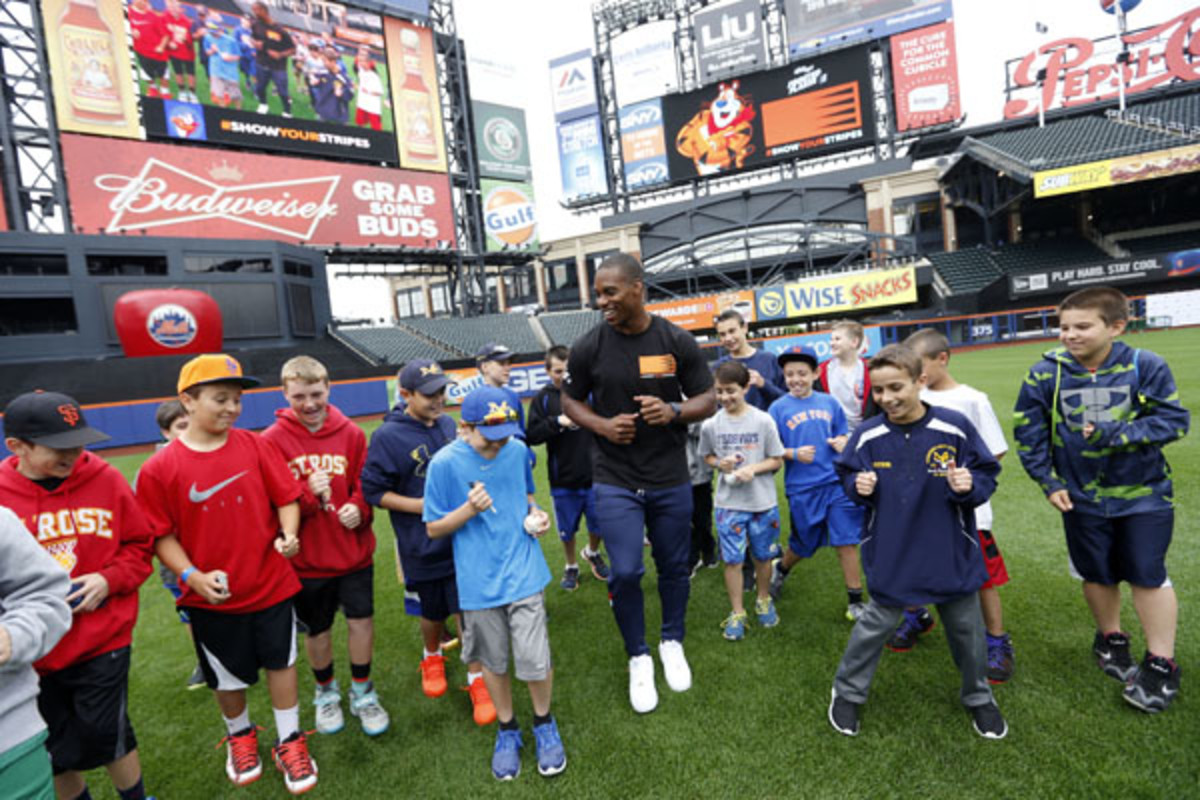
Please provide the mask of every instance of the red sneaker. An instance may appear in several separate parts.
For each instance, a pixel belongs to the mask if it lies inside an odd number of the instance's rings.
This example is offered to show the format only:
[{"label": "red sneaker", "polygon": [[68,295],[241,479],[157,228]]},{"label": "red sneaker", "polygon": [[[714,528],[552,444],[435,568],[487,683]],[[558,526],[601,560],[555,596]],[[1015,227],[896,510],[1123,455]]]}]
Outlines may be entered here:
[{"label": "red sneaker", "polygon": [[285,786],[292,795],[301,794],[313,788],[317,782],[317,765],[308,752],[306,737],[303,732],[298,731],[285,740],[276,744],[271,751],[277,768],[284,774]]},{"label": "red sneaker", "polygon": [[422,677],[422,690],[427,696],[434,698],[442,696],[447,691],[447,683],[445,675],[445,660],[443,655],[435,654],[425,657],[420,663],[420,669]]},{"label": "red sneaker", "polygon": [[236,785],[245,785],[255,781],[262,775],[262,764],[257,751],[257,726],[251,726],[235,734],[226,735],[217,745],[226,744],[227,750],[226,772],[230,781]]},{"label": "red sneaker", "polygon": [[481,677],[471,682],[467,688],[473,707],[473,717],[476,724],[480,726],[487,726],[496,720],[496,711],[484,681]]}]

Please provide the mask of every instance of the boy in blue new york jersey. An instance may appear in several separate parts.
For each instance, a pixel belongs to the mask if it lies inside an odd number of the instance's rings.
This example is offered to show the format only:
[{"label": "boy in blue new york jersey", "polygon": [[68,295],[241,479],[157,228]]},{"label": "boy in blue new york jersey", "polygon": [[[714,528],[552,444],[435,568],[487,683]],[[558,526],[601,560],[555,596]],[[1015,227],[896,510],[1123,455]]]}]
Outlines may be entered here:
[{"label": "boy in blue new york jersey", "polygon": [[1000,466],[967,418],[957,411],[923,403],[919,392],[925,381],[920,356],[905,346],[888,345],[868,362],[874,398],[885,414],[868,418],[857,428],[834,465],[847,495],[867,509],[861,548],[863,566],[871,586],[872,599],[856,623],[836,674],[827,718],[837,731],[853,737],[859,730],[859,709],[866,699],[881,653],[907,605],[936,604],[954,661],[961,674],[961,701],[971,714],[976,732],[985,738],[1002,739],[1009,729],[995,704],[987,676],[987,647],[978,591],[988,577],[973,511],[993,493]]},{"label": "boy in blue new york jersey", "polygon": [[516,412],[504,390],[486,385],[471,392],[464,400],[461,413],[463,437],[441,450],[431,461],[426,482],[423,516],[431,539],[453,536],[453,551],[460,608],[464,615],[464,646],[466,658],[482,662],[484,677],[496,709],[499,726],[492,762],[493,775],[500,780],[511,780],[519,775],[522,740],[514,713],[508,669],[510,640],[517,679],[525,681],[531,694],[539,773],[548,776],[560,773],[566,766],[565,751],[551,710],[552,671],[543,590],[552,577],[536,538],[550,528],[549,516],[535,505],[533,476],[526,445],[515,436],[520,432]]}]

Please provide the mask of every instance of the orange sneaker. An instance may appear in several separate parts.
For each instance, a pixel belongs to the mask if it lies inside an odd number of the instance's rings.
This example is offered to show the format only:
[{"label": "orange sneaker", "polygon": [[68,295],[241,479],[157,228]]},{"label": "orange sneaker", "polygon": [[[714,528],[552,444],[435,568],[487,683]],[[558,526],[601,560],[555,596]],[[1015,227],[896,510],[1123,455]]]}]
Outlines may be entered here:
[{"label": "orange sneaker", "polygon": [[422,690],[429,697],[434,698],[442,696],[447,691],[447,683],[445,675],[445,657],[439,653],[425,657],[420,663],[420,669],[422,677]]},{"label": "orange sneaker", "polygon": [[305,734],[299,731],[273,747],[272,754],[277,768],[284,774],[285,786],[290,793],[296,795],[306,792],[316,786],[318,769],[316,764],[309,754]]},{"label": "orange sneaker", "polygon": [[473,707],[473,715],[475,723],[480,726],[487,726],[496,720],[496,711],[483,678],[476,678],[467,688]]},{"label": "orange sneaker", "polygon": [[257,726],[253,725],[237,733],[226,736],[217,745],[225,744],[227,748],[226,772],[230,781],[236,785],[245,785],[255,781],[262,775],[262,764],[257,751]]}]

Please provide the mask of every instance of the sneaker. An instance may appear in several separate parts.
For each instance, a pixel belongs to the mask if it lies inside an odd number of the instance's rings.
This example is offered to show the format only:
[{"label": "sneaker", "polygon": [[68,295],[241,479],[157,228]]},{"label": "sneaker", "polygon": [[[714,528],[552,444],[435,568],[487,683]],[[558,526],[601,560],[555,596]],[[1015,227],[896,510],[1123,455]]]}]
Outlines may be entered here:
[{"label": "sneaker", "polygon": [[697,558],[690,568],[689,575],[689,580],[694,579],[703,566],[703,558]]},{"label": "sneaker", "polygon": [[714,569],[721,566],[721,562],[715,553],[703,557],[703,563],[705,568]]},{"label": "sneaker", "polygon": [[569,591],[573,591],[577,589],[579,584],[579,570],[577,566],[574,567],[567,567],[564,572],[560,585],[563,590]]},{"label": "sneaker", "polygon": [[657,707],[658,697],[654,676],[654,660],[648,653],[630,658],[629,663],[629,671],[630,677],[629,690],[630,702],[636,713],[649,713]]},{"label": "sneaker", "polygon": [[837,732],[847,736],[857,736],[859,732],[859,724],[858,715],[859,705],[846,700],[837,695],[835,688],[831,692],[831,702],[829,706],[827,715],[830,723]]},{"label": "sneaker", "polygon": [[303,732],[298,731],[279,743],[271,750],[277,768],[284,774],[285,786],[291,794],[301,794],[313,788],[317,782],[317,765],[308,752],[306,737]]},{"label": "sneaker", "polygon": [[485,683],[482,677],[478,677],[466,687],[473,707],[473,717],[475,724],[482,727],[490,724],[496,720],[496,711]]},{"label": "sneaker", "polygon": [[1156,713],[1166,710],[1180,688],[1181,668],[1168,659],[1158,656],[1154,656],[1147,652],[1134,678],[1124,690],[1124,699],[1132,705],[1148,713]]},{"label": "sneaker", "polygon": [[1001,739],[1005,737],[1008,731],[1007,723],[994,702],[989,702],[982,705],[969,708],[972,717],[974,730],[982,737],[989,739]]},{"label": "sneaker", "polygon": [[779,617],[775,608],[774,602],[769,598],[759,598],[756,600],[755,609],[759,625],[766,628],[775,627],[779,622]]},{"label": "sneaker", "polygon": [[668,686],[675,692],[684,692],[690,690],[692,683],[692,674],[681,642],[674,640],[663,640],[659,646],[659,653]]},{"label": "sneaker", "polygon": [[422,659],[420,666],[422,689],[427,696],[433,698],[442,696],[447,691],[447,683],[445,675],[445,657],[440,654],[433,654]]},{"label": "sneaker", "polygon": [[565,769],[567,761],[564,747],[555,721],[552,717],[549,722],[533,728],[533,732],[535,739],[539,774],[548,777],[559,774]]},{"label": "sneaker", "polygon": [[862,617],[866,609],[866,604],[860,602],[855,603],[849,603],[845,615],[847,621],[856,622]]},{"label": "sneaker", "polygon": [[771,598],[777,601],[780,597],[787,574],[781,571],[782,559],[773,559],[771,567],[771,577],[768,591]]},{"label": "sneaker", "polygon": [[260,103],[255,111],[259,114],[265,114],[268,110],[268,105],[264,103]]},{"label": "sneaker", "polygon": [[721,623],[723,630],[723,635],[726,640],[733,641],[739,641],[744,638],[747,615],[744,613],[732,613]]},{"label": "sneaker", "polygon": [[227,747],[226,773],[230,781],[236,785],[246,785],[258,779],[262,773],[262,763],[257,752],[257,726],[252,725],[239,732],[226,736],[222,741]]},{"label": "sneaker", "polygon": [[390,724],[390,717],[379,701],[376,691],[373,688],[364,692],[351,691],[351,697],[350,708],[351,714],[359,718],[363,732],[369,736],[377,736],[387,731]]},{"label": "sneaker", "polygon": [[194,690],[206,687],[206,681],[201,667],[198,663],[192,673],[187,680],[185,686],[187,690]]},{"label": "sneaker", "polygon": [[326,734],[334,734],[341,731],[344,726],[344,718],[340,703],[340,694],[336,680],[323,687],[318,685],[315,689],[313,704],[315,706],[316,728],[319,733]]},{"label": "sneaker", "polygon": [[995,684],[1003,683],[1010,679],[1013,673],[1014,667],[1013,649],[1010,636],[1006,633],[999,637],[987,635],[988,661],[987,677],[990,683]]},{"label": "sneaker", "polygon": [[888,649],[894,652],[907,652],[916,644],[918,637],[927,633],[935,627],[936,621],[926,608],[920,607],[915,610],[905,610],[900,623],[886,645]]},{"label": "sneaker", "polygon": [[1137,671],[1137,666],[1133,661],[1129,646],[1129,638],[1126,633],[1118,631],[1110,633],[1106,635],[1098,631],[1094,637],[1093,651],[1103,672],[1124,683],[1132,679]]},{"label": "sneaker", "polygon": [[584,558],[589,564],[593,576],[598,580],[607,581],[610,576],[610,570],[608,565],[604,558],[603,554],[598,551],[589,553],[586,549],[583,554]]},{"label": "sneaker", "polygon": [[520,774],[520,750],[523,745],[521,734],[519,730],[508,730],[500,729],[497,734],[492,761],[492,773],[497,780],[508,781],[515,779]]}]

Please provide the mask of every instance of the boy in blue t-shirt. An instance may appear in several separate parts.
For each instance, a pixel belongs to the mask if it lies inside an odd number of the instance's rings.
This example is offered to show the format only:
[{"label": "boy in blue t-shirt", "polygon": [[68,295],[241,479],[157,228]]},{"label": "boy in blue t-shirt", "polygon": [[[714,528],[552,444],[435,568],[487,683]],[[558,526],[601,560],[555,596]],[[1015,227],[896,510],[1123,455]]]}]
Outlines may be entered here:
[{"label": "boy in blue t-shirt", "polygon": [[425,487],[423,518],[432,540],[454,535],[453,552],[459,601],[464,614],[466,658],[482,662],[484,678],[496,709],[499,726],[492,762],[493,775],[500,780],[513,780],[520,772],[521,733],[514,714],[508,665],[510,639],[517,678],[527,683],[532,699],[538,770],[547,777],[565,770],[566,754],[551,710],[552,672],[543,590],[552,578],[537,539],[550,528],[549,516],[536,505],[528,448],[516,437],[520,432],[517,413],[504,390],[487,385],[471,392],[463,402],[461,416],[463,437],[439,451],[430,462]]},{"label": "boy in blue t-shirt", "polygon": [[782,557],[772,563],[770,596],[778,601],[784,581],[792,567],[802,559],[810,558],[821,545],[833,546],[836,550],[847,590],[848,602],[846,616],[849,621],[856,621],[864,609],[862,582],[857,553],[864,513],[842,493],[834,467],[834,459],[846,444],[848,429],[845,414],[837,399],[831,395],[814,391],[814,384],[818,378],[818,356],[811,347],[797,345],[777,356],[790,392],[772,404],[768,412],[775,422],[784,446],[785,484],[791,515],[791,535]]}]

